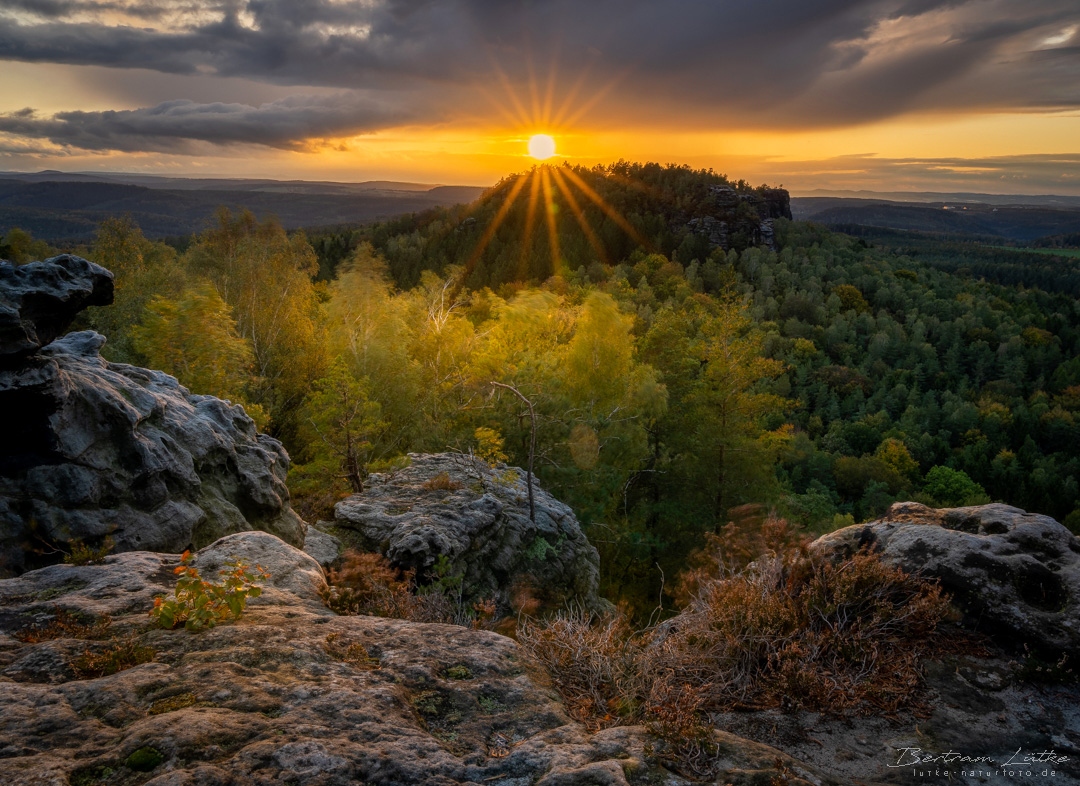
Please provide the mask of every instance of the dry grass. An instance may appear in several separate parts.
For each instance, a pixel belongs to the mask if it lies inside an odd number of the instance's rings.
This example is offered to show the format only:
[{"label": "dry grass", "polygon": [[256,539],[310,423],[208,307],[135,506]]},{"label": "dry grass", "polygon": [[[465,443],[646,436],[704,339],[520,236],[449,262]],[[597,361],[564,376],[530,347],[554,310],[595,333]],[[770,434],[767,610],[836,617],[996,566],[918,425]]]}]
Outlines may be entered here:
[{"label": "dry grass", "polygon": [[87,648],[80,657],[71,663],[71,667],[78,679],[92,679],[113,674],[153,660],[157,652],[152,648],[141,644],[133,636],[122,639],[114,638],[107,647]]},{"label": "dry grass", "polygon": [[912,703],[921,682],[920,659],[936,650],[934,631],[950,611],[939,587],[884,564],[875,556],[863,553],[838,564],[805,556],[765,558],[743,573],[704,584],[690,605],[651,643],[647,667],[654,675],[653,682],[692,686],[709,712],[741,707],[800,707],[832,713],[891,713]]},{"label": "dry grass", "polygon": [[421,486],[424,490],[433,491],[439,490],[448,491],[458,490],[464,487],[462,483],[452,480],[447,472],[443,471],[424,482]]},{"label": "dry grass", "polygon": [[702,587],[712,581],[734,575],[761,558],[794,553],[803,554],[811,538],[786,520],[766,512],[762,505],[748,504],[730,510],[731,521],[717,534],[705,533],[705,546],[689,555],[688,568],[680,574],[673,594],[679,608],[687,607]]},{"label": "dry grass", "polygon": [[84,620],[75,614],[54,606],[54,617],[47,625],[41,626],[37,625],[22,629],[14,634],[15,638],[24,643],[33,643],[64,638],[81,639],[101,639],[108,635],[111,625],[111,619],[107,616]]}]

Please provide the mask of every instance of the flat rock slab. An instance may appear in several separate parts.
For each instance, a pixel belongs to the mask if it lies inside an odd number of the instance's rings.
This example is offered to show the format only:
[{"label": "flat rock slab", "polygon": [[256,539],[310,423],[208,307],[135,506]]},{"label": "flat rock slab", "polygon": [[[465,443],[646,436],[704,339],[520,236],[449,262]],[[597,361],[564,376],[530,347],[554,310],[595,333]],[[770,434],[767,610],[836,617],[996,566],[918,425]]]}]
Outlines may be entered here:
[{"label": "flat rock slab", "polygon": [[[172,588],[179,555],[134,552],[108,557],[104,565],[79,567],[56,565],[0,582],[0,782],[6,786],[179,785],[410,786],[417,784],[566,785],[689,784],[689,780],[648,757],[651,742],[642,727],[620,727],[593,734],[571,720],[542,675],[530,667],[514,640],[496,634],[459,627],[371,617],[339,617],[314,602],[322,574],[313,558],[264,533],[245,533],[221,540],[195,556],[206,576],[229,555],[262,562],[272,573],[266,593],[251,602],[242,620],[196,634],[147,627],[152,598]],[[84,615],[111,614],[114,634],[133,637],[156,651],[153,661],[98,679],[76,680],[67,665],[85,649],[106,647],[109,642],[60,639],[25,644],[12,634],[53,617],[57,608]],[[803,764],[766,745],[719,733],[724,752],[719,783],[762,784],[786,767],[793,785],[846,783]]]}]

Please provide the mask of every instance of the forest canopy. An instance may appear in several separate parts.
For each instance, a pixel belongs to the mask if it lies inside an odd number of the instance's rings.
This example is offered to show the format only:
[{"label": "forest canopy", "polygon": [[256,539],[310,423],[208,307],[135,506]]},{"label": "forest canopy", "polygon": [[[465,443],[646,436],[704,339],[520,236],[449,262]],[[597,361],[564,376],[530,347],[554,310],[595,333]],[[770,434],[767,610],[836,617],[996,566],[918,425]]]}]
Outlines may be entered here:
[{"label": "forest canopy", "polygon": [[[775,249],[734,232],[725,251],[695,229],[694,219],[709,214],[712,185],[748,194],[756,190],[707,170],[620,163],[606,168],[559,167],[549,182],[583,182],[594,195],[506,179],[473,205],[434,210],[354,230],[318,234],[286,233],[276,221],[225,211],[182,252],[147,239],[123,217],[104,222],[86,255],[116,273],[116,305],[91,311],[82,324],[108,335],[107,359],[163,368],[193,390],[241,402],[263,428],[284,441],[294,461],[289,483],[304,518],[326,517],[333,503],[410,452],[461,450],[525,466],[534,434],[523,396],[537,414],[535,464],[539,481],[574,508],[601,554],[607,594],[635,601],[684,566],[687,555],[753,504],[814,533],[876,516],[898,499],[949,507],[998,501],[1055,517],[1080,532],[1080,303],[1068,288],[1037,266],[1050,291],[1031,285],[1010,256],[965,246],[963,264],[949,264],[949,246],[907,254],[813,224],[774,219]],[[46,252],[27,233],[11,232],[3,241],[23,263]]]}]

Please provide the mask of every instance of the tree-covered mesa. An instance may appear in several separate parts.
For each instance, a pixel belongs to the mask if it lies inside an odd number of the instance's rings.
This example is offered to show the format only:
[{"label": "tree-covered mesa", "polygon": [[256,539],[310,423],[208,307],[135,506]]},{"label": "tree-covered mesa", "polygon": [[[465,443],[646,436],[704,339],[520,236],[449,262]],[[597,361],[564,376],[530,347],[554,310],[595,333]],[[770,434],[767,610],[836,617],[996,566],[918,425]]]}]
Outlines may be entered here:
[{"label": "tree-covered mesa", "polygon": [[[506,179],[473,205],[433,211],[335,235],[286,234],[276,222],[226,212],[182,253],[144,238],[122,219],[104,223],[89,256],[117,274],[117,306],[94,310],[88,325],[108,335],[107,358],[163,368],[197,391],[243,402],[267,430],[283,439],[294,460],[291,483],[305,517],[327,516],[332,502],[363,487],[365,477],[413,451],[469,450],[525,467],[534,435],[527,405],[497,382],[521,393],[536,412],[535,467],[539,482],[574,508],[600,552],[607,595],[642,602],[686,566],[687,555],[754,503],[812,531],[873,517],[901,498],[948,507],[997,500],[1056,517],[1080,531],[1080,304],[1071,293],[977,280],[936,257],[905,256],[811,224],[775,219],[777,250],[747,245],[749,237],[732,234],[730,251],[715,247],[691,223],[708,210],[709,186],[728,184],[721,175],[679,167],[620,164],[604,168],[561,167],[547,179],[586,183],[596,200],[577,189],[544,188],[541,176]],[[978,264],[991,269],[997,252],[988,248]]]}]

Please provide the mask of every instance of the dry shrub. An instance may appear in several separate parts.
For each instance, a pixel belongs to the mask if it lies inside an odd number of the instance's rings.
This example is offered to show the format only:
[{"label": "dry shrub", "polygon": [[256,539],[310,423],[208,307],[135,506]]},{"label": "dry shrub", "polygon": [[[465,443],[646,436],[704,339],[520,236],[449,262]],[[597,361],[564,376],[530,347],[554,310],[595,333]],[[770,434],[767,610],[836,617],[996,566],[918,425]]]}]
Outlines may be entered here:
[{"label": "dry shrub", "polygon": [[623,615],[614,615],[594,620],[589,613],[579,610],[570,610],[545,621],[523,618],[518,627],[517,638],[532,658],[545,668],[557,690],[563,698],[571,715],[592,731],[622,724],[636,716],[640,688],[638,684],[640,671],[637,667],[641,643],[638,637],[632,636]]},{"label": "dry shrub", "polygon": [[950,611],[939,586],[884,564],[876,555],[863,553],[837,564],[797,551],[785,557],[766,557],[737,575],[704,581],[684,612],[650,630],[633,635],[619,616],[595,620],[582,613],[561,614],[545,622],[526,619],[519,624],[518,639],[533,659],[545,667],[573,716],[592,729],[642,720],[667,744],[667,754],[689,771],[701,775],[713,752],[708,714],[738,708],[800,707],[827,713],[888,714],[915,703],[921,682],[920,659],[943,648],[934,632]]},{"label": "dry shrub", "polygon": [[340,568],[330,570],[328,587],[321,595],[326,606],[339,614],[348,615],[364,614],[378,616],[407,618],[413,604],[412,588],[414,575],[412,571],[400,571],[394,568],[385,557],[376,553],[368,553],[350,549],[342,556]]},{"label": "dry shrub", "polygon": [[912,703],[921,680],[919,660],[937,649],[934,631],[949,613],[949,605],[938,586],[882,563],[875,554],[861,553],[841,563],[800,555],[766,558],[741,574],[704,584],[693,601],[653,643],[647,665],[654,684],[691,685],[698,693],[706,710],[797,706],[824,712],[890,713]]},{"label": "dry shrub", "polygon": [[397,570],[382,554],[361,552],[350,549],[343,554],[341,568],[330,570],[328,587],[320,596],[329,609],[343,615],[369,615],[398,618],[419,622],[454,624],[480,629],[491,629],[496,606],[493,600],[481,600],[470,604],[462,599],[460,577],[439,574],[430,586],[418,587],[413,570]]},{"label": "dry shrub", "polygon": [[464,484],[451,479],[447,472],[443,471],[421,484],[422,488],[429,491],[441,490],[450,491],[462,489]]},{"label": "dry shrub", "polygon": [[688,568],[680,574],[673,594],[679,607],[687,606],[706,583],[735,574],[761,558],[783,554],[804,553],[810,538],[787,520],[766,512],[762,505],[748,504],[732,509],[729,513],[731,520],[718,534],[706,533],[704,547],[690,554],[687,560]]}]

